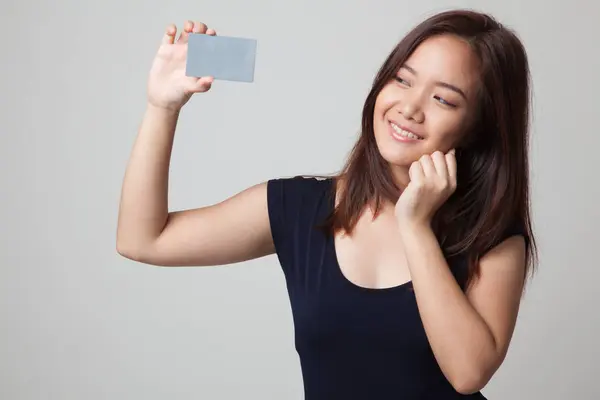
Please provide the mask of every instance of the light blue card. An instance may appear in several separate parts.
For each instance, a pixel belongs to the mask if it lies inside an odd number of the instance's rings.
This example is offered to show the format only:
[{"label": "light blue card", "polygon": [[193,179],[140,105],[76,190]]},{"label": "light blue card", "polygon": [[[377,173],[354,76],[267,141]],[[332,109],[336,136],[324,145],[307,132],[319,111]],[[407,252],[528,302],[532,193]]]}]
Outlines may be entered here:
[{"label": "light blue card", "polygon": [[186,75],[196,77],[212,76],[216,79],[243,82],[254,82],[254,75],[257,43],[255,39],[241,38],[237,37],[215,36],[203,34],[190,34],[188,41],[188,50],[186,64]]}]

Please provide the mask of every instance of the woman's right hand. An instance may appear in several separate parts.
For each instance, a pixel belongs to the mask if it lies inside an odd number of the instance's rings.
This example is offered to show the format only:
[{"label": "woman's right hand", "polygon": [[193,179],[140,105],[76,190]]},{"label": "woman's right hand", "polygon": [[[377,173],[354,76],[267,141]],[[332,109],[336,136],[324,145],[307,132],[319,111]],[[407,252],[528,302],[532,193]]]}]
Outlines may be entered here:
[{"label": "woman's right hand", "polygon": [[186,76],[185,72],[188,47],[188,37],[190,33],[217,35],[213,29],[208,29],[205,24],[198,22],[186,21],[184,28],[176,41],[177,27],[172,24],[168,26],[150,71],[147,88],[148,102],[153,106],[178,112],[189,100],[194,93],[205,92],[209,90],[213,81],[213,77],[205,77],[199,78]]}]

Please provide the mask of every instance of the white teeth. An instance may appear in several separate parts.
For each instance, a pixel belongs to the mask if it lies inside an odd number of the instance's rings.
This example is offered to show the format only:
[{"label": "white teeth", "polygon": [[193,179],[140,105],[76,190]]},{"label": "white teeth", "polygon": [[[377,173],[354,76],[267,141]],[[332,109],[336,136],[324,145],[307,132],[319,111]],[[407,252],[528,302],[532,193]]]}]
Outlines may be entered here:
[{"label": "white teeth", "polygon": [[407,138],[416,140],[420,140],[421,138],[417,136],[410,132],[404,130],[397,126],[396,124],[392,123],[391,124],[391,125],[395,132],[399,134],[401,136]]}]

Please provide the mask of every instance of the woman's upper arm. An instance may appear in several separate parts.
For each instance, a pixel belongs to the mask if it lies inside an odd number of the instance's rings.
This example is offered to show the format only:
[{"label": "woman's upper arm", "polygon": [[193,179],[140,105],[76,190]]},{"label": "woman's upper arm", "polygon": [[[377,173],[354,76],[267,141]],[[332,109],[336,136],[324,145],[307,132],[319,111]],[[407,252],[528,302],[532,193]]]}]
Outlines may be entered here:
[{"label": "woman's upper arm", "polygon": [[222,265],[240,262],[272,254],[274,250],[269,218],[267,195],[267,181],[250,187],[219,203],[209,206],[170,213],[166,225],[157,239],[136,257],[129,257],[145,263],[163,266],[201,266]]},{"label": "woman's upper arm", "polygon": [[466,294],[470,302],[486,323],[495,341],[498,362],[496,367],[500,365],[506,354],[515,326],[525,281],[525,267],[526,243],[522,235],[515,235],[506,239],[483,256],[480,262],[480,275],[467,290]]}]

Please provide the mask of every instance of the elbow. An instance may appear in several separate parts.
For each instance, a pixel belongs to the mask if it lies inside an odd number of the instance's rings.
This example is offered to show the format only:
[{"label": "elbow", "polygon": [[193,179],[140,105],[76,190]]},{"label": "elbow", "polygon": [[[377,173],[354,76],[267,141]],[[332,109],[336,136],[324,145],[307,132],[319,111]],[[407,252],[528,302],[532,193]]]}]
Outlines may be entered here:
[{"label": "elbow", "polygon": [[119,255],[125,258],[135,261],[145,263],[147,262],[147,252],[146,247],[134,242],[129,242],[121,239],[117,239],[116,244],[116,250]]},{"label": "elbow", "polygon": [[486,386],[501,364],[504,358],[505,352],[501,356],[495,352],[488,352],[482,351],[477,358],[463,359],[462,363],[453,364],[453,366],[446,376],[455,391],[463,395],[471,395],[480,392]]},{"label": "elbow", "polygon": [[119,255],[130,260],[141,263],[153,266],[169,266],[169,264],[164,263],[164,260],[160,258],[153,241],[129,241],[116,239],[116,250]]},{"label": "elbow", "polygon": [[471,395],[476,393],[483,389],[486,383],[482,379],[475,377],[464,377],[466,378],[456,379],[451,382],[453,388],[459,393],[463,395]]},{"label": "elbow", "polygon": [[117,241],[116,246],[116,250],[119,255],[125,258],[137,261],[140,257],[140,253],[139,250],[134,250],[133,246],[129,245],[126,244],[121,241]]},{"label": "elbow", "polygon": [[488,374],[481,368],[472,367],[474,368],[460,372],[449,378],[450,383],[457,392],[463,395],[472,395],[482,390],[487,384],[490,378]]}]

